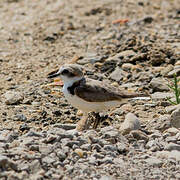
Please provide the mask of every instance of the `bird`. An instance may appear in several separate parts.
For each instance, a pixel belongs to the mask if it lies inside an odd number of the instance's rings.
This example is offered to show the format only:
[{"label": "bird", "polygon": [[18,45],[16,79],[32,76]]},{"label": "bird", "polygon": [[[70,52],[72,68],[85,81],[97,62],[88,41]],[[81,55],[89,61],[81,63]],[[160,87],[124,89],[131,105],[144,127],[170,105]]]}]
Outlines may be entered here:
[{"label": "bird", "polygon": [[[128,101],[129,98],[139,97],[143,97],[147,95],[145,94],[133,92],[129,92],[126,90],[121,90],[118,88],[108,84],[102,81],[94,80],[95,79],[86,78],[84,75],[82,66],[81,66],[77,64],[63,64],[56,73],[49,74],[48,78],[60,77],[60,78],[63,82],[63,90],[62,90],[66,99],[71,105],[80,110],[84,113],[82,118],[77,124],[76,128],[78,131],[82,131],[87,128],[87,122],[88,114],[89,112],[93,112],[96,114],[96,118],[99,119],[99,113],[116,107]],[[98,119],[93,127],[97,127],[99,120]]]}]

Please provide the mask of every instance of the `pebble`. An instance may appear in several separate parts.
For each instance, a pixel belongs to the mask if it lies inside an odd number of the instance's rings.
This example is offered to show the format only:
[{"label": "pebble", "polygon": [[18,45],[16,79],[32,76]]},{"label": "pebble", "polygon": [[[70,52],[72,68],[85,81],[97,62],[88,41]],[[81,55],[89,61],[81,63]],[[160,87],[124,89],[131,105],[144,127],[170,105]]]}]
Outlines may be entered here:
[{"label": "pebble", "polygon": [[168,133],[172,136],[174,136],[180,132],[180,130],[176,129],[178,128],[170,127],[172,128],[169,128],[162,133]]},{"label": "pebble", "polygon": [[166,145],[164,149],[168,151],[172,151],[175,150],[180,152],[180,145],[174,143],[170,143]]},{"label": "pebble", "polygon": [[84,154],[84,151],[81,149],[75,149],[74,152],[81,158],[83,158]]},{"label": "pebble", "polygon": [[15,171],[19,170],[18,169],[17,165],[12,161],[8,158],[6,156],[0,155],[0,167],[4,169],[8,168],[8,167],[14,170]]},{"label": "pebble", "polygon": [[119,81],[123,80],[123,78],[127,75],[126,72],[121,69],[122,68],[117,67],[109,76],[109,78],[117,82],[121,82]]},{"label": "pebble", "polygon": [[120,131],[124,136],[124,134],[128,134],[129,132],[133,130],[137,130],[140,129],[140,122],[138,118],[132,113],[128,113],[125,117],[125,120],[120,127]]},{"label": "pebble", "polygon": [[149,166],[160,167],[162,166],[163,162],[159,159],[155,157],[151,157],[149,158],[144,160],[144,162],[146,162]]},{"label": "pebble", "polygon": [[133,69],[134,65],[130,63],[124,63],[121,68],[125,71],[129,71],[129,70]]},{"label": "pebble", "polygon": [[18,104],[23,101],[24,98],[22,93],[14,91],[7,91],[3,96],[5,100],[3,101],[8,105],[14,105]]},{"label": "pebble", "polygon": [[147,135],[141,131],[139,130],[134,130],[130,132],[130,136],[131,134],[135,139],[140,140],[145,140],[143,141],[148,142],[149,139]]},{"label": "pebble", "polygon": [[74,124],[58,124],[58,123],[53,126],[59,128],[66,130],[72,130],[76,128],[76,125]]},{"label": "pebble", "polygon": [[175,159],[176,161],[180,161],[180,152],[175,150],[171,151],[170,152],[168,151],[160,151],[156,152],[156,156],[163,159],[169,159],[167,160]]},{"label": "pebble", "polygon": [[156,92],[152,94],[151,93],[151,98],[154,100],[161,100],[165,99],[169,97],[172,98],[170,97],[174,97],[174,94],[173,93],[165,92]]},{"label": "pebble", "polygon": [[16,114],[13,118],[14,121],[26,121],[27,119],[27,117],[23,114]]},{"label": "pebble", "polygon": [[176,109],[176,110],[172,112],[171,117],[171,122],[172,126],[176,128],[180,128],[180,108]]},{"label": "pebble", "polygon": [[180,108],[180,104],[176,105],[172,105],[165,108],[166,112],[170,114],[175,110],[179,108]]},{"label": "pebble", "polygon": [[177,74],[178,77],[180,74],[180,66],[178,65],[179,66],[175,66],[174,69],[167,74],[167,77],[171,78],[175,75],[173,74]]},{"label": "pebble", "polygon": [[159,78],[153,78],[150,83],[150,87],[154,90],[152,91],[156,92],[169,91],[169,89],[167,85],[167,81],[163,80],[165,79]]}]

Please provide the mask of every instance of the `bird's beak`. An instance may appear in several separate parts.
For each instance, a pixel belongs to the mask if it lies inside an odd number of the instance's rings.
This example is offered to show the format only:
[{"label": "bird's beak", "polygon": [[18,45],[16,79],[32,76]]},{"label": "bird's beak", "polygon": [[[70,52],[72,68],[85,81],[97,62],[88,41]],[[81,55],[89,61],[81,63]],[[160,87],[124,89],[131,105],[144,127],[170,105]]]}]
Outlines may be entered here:
[{"label": "bird's beak", "polygon": [[60,75],[60,74],[59,70],[58,72],[53,72],[48,75],[48,78],[52,78],[56,77]]}]

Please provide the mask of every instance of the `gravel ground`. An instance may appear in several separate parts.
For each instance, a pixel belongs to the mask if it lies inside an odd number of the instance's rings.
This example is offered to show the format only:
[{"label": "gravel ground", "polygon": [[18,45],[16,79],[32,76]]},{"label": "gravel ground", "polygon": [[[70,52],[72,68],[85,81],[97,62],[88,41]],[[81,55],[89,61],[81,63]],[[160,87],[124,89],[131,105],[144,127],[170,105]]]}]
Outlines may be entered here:
[{"label": "gravel ground", "polygon": [[[178,0],[164,0],[142,1],[105,0],[101,1],[89,0],[64,0],[44,1],[32,0],[27,1],[19,0],[0,0],[0,114],[0,179],[16,180],[33,179],[31,180],[49,179],[56,180],[61,179],[65,180],[70,179],[80,180],[89,179],[95,180],[136,179],[152,180],[157,179],[180,179],[180,105],[174,106],[167,101],[166,97],[175,98],[167,85],[171,80],[174,73],[180,76],[180,12]],[[132,99],[126,104],[109,111],[96,130],[90,126],[88,130],[78,133],[74,131],[76,124],[81,117],[81,113],[66,102],[61,92],[61,86],[53,87],[47,86],[51,81],[46,78],[48,74],[62,65],[62,64],[74,62],[83,66],[87,77],[103,81],[125,90],[149,92],[151,99]]]}]

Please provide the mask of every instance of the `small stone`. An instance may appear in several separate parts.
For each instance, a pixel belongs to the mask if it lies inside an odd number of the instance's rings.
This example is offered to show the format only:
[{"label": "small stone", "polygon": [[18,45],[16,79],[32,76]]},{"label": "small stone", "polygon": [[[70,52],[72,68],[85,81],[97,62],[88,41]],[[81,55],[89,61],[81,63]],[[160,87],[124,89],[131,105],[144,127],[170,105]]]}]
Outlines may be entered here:
[{"label": "small stone", "polygon": [[62,124],[58,123],[53,126],[59,128],[66,130],[72,130],[76,128],[76,125],[74,124]]},{"label": "small stone", "polygon": [[78,116],[83,116],[83,112],[80,110],[78,110],[76,114]]},{"label": "small stone", "polygon": [[150,85],[152,88],[154,92],[159,91],[160,92],[165,91],[169,91],[169,89],[167,85],[167,83],[164,79],[160,78],[153,78],[150,83]]},{"label": "small stone", "polygon": [[2,155],[0,155],[0,167],[4,169],[5,169],[9,167],[14,170],[17,171],[18,169],[17,165],[7,157]]},{"label": "small stone", "polygon": [[167,66],[162,69],[160,73],[162,76],[166,76],[169,72],[173,70],[173,64],[172,66],[171,64]]},{"label": "small stone", "polygon": [[176,161],[180,161],[180,152],[175,150],[171,151],[170,152],[168,151],[160,151],[156,152],[156,156],[163,159],[170,159],[168,160],[175,159]]},{"label": "small stone", "polygon": [[74,152],[81,158],[83,158],[84,154],[84,151],[81,149],[75,149]]},{"label": "small stone", "polygon": [[168,129],[163,132],[164,133],[168,133],[172,136],[174,136],[178,133],[180,132],[177,128],[172,127]]},{"label": "small stone", "polygon": [[161,167],[163,163],[161,160],[155,157],[151,157],[149,158],[144,160],[144,163],[145,161],[148,165],[156,167]]},{"label": "small stone", "polygon": [[113,159],[112,157],[107,157],[103,158],[100,162],[99,160],[100,164],[114,164]]},{"label": "small stone", "polygon": [[125,63],[121,66],[124,71],[128,71],[132,69],[134,65],[130,63]]},{"label": "small stone", "polygon": [[174,105],[166,107],[165,109],[168,114],[170,114],[175,110],[179,108],[180,108],[180,104],[176,105]]},{"label": "small stone", "polygon": [[156,92],[152,94],[151,95],[152,99],[155,100],[161,100],[166,99],[170,97],[170,98],[174,97],[174,94],[173,93],[163,92]]},{"label": "small stone", "polygon": [[180,151],[180,145],[174,143],[170,143],[166,145],[164,149],[170,151],[177,150],[175,151]]},{"label": "small stone", "polygon": [[148,141],[148,142],[145,146],[146,148],[151,150],[153,152],[158,151],[163,149],[162,145],[156,140],[152,140]]},{"label": "small stone", "polygon": [[140,122],[138,118],[132,113],[128,113],[125,117],[125,120],[122,124],[120,128],[120,130],[123,135],[128,134],[130,131],[135,130],[141,129],[140,128]]},{"label": "small stone", "polygon": [[105,145],[104,148],[105,151],[111,151],[112,152],[117,151],[117,148],[115,146],[111,145]]},{"label": "small stone", "polygon": [[174,76],[174,74],[177,74],[178,77],[180,74],[180,66],[175,66],[173,70],[168,73],[167,76],[168,77],[170,78]]},{"label": "small stone", "polygon": [[55,162],[55,159],[54,159],[49,156],[47,156],[42,159],[42,163],[46,163],[44,164],[49,165]]},{"label": "small stone", "polygon": [[149,139],[147,135],[141,131],[139,130],[134,130],[130,132],[130,136],[131,134],[135,139],[140,140],[145,140],[143,141],[148,142]]},{"label": "small stone", "polygon": [[104,175],[98,180],[113,180],[115,179],[111,176],[108,176]]},{"label": "small stone", "polygon": [[27,119],[27,117],[23,114],[18,114],[14,116],[13,119],[15,121],[26,121]]},{"label": "small stone", "polygon": [[172,126],[176,128],[180,128],[180,108],[176,109],[176,110],[172,112],[171,117],[171,122]]},{"label": "small stone", "polygon": [[33,106],[37,106],[37,107],[42,105],[42,103],[41,102],[37,102],[35,101],[31,103]]},{"label": "small stone", "polygon": [[82,146],[81,144],[81,149],[86,151],[90,151],[91,149],[91,144],[83,144]]},{"label": "small stone", "polygon": [[22,124],[19,129],[20,131],[24,131],[27,130],[27,131],[31,128],[26,124]]},{"label": "small stone", "polygon": [[5,99],[5,103],[8,105],[14,105],[18,104],[22,101],[23,101],[24,98],[22,93],[13,91],[7,91],[3,96]]},{"label": "small stone", "polygon": [[127,73],[120,68],[118,67],[114,70],[116,71],[114,71],[109,75],[110,79],[115,80],[113,81],[120,82],[122,80],[123,80],[124,77],[126,77]]}]

